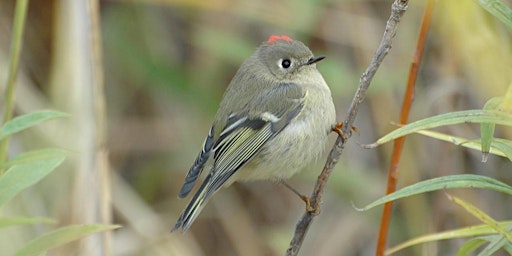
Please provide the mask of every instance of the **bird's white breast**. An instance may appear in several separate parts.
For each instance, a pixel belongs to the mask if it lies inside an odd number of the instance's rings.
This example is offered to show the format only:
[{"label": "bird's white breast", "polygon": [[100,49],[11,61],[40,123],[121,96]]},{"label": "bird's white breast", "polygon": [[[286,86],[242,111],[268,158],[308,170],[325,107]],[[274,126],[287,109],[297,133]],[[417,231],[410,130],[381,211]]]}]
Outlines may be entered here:
[{"label": "bird's white breast", "polygon": [[287,179],[299,171],[311,162],[317,159],[324,151],[327,137],[336,121],[335,110],[329,88],[324,83],[325,87],[312,86],[307,88],[307,96],[304,103],[304,107],[300,114],[279,134],[265,145],[261,152],[234,176],[230,183],[237,180],[262,180],[269,179],[276,180]]}]

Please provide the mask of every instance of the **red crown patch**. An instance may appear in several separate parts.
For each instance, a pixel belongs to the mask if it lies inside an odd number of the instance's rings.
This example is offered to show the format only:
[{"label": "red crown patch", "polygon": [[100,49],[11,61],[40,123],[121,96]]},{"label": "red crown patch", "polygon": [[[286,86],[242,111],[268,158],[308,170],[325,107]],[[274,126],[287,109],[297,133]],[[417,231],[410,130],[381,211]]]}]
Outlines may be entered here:
[{"label": "red crown patch", "polygon": [[282,35],[284,36],[271,35],[267,41],[266,43],[268,44],[272,44],[280,40],[288,41],[289,42],[293,41],[290,37],[286,36]]}]

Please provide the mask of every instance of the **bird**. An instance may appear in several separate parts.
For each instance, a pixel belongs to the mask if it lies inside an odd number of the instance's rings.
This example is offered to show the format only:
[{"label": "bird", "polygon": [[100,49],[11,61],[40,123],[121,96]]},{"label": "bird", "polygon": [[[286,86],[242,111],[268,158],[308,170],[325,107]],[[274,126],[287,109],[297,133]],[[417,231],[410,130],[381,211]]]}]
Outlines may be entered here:
[{"label": "bird", "polygon": [[322,155],[328,135],[336,124],[336,113],[330,89],[315,65],[326,57],[314,56],[311,50],[303,43],[286,36],[272,35],[261,44],[252,55],[243,62],[226,89],[211,127],[205,139],[201,150],[187,174],[184,182],[178,194],[178,198],[185,198],[192,191],[205,167],[208,171],[204,179],[188,204],[179,217],[171,232],[181,229],[182,234],[187,231],[210,199],[220,189],[238,181],[264,180],[281,181],[286,180]]}]

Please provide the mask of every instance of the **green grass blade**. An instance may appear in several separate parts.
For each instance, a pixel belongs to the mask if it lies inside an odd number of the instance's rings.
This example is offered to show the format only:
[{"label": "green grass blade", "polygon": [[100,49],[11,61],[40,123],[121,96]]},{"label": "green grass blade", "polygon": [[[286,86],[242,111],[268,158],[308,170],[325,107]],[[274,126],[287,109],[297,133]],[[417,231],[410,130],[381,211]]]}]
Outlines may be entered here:
[{"label": "green grass blade", "polygon": [[59,156],[51,158],[13,166],[4,174],[0,178],[0,206],[4,204],[26,188],[36,183],[50,173],[65,160],[65,156]]},{"label": "green grass blade", "polygon": [[71,152],[69,151],[57,148],[45,148],[43,149],[35,150],[22,153],[13,158],[5,163],[0,163],[0,169],[6,169],[16,165],[24,164],[29,163],[35,161],[43,160],[57,157],[62,156],[66,156]]},{"label": "green grass blade", "polygon": [[0,129],[0,141],[15,133],[23,130],[38,124],[44,121],[51,119],[70,116],[68,114],[59,111],[47,110],[40,111],[34,112],[20,116],[19,116],[5,123]]},{"label": "green grass blade", "polygon": [[507,227],[502,227],[498,224],[501,224],[495,220],[490,216],[472,204],[455,196],[447,195],[449,199],[465,209],[466,211],[474,216],[486,224],[504,237],[511,242],[512,242],[512,233],[510,233]]},{"label": "green grass blade", "polygon": [[403,126],[389,133],[381,138],[376,143],[366,146],[369,147],[375,147],[400,137],[423,130],[429,129],[442,126],[464,123],[493,123],[501,125],[512,126],[512,115],[504,112],[493,110],[467,110],[465,111],[452,112],[426,118]]},{"label": "green grass blade", "polygon": [[[28,0],[17,0],[15,6],[14,13],[14,17],[11,38],[12,42],[11,43],[8,62],[9,64],[9,70],[5,87],[2,83],[2,93],[4,93],[1,104],[3,104],[3,117],[1,122],[4,124],[11,120],[13,114],[16,82],[18,76],[20,56],[23,43],[23,35],[28,7]],[[4,161],[7,155],[8,139],[4,140],[0,139],[0,162]],[[0,175],[5,171],[0,169]],[[0,132],[0,136],[2,136],[1,130]]]},{"label": "green grass blade", "polygon": [[[416,133],[433,138],[441,140],[452,143],[458,146],[462,146],[468,148],[476,150],[481,150],[481,140],[477,139],[469,140],[469,139],[451,135],[433,131],[429,130],[421,130]],[[490,153],[494,155],[506,157],[512,162],[512,141],[499,138],[494,138],[491,144]]]},{"label": "green grass blade", "polygon": [[503,139],[499,139],[495,138],[492,144],[491,149],[494,148],[500,151],[511,161],[512,161],[512,141]]},{"label": "green grass blade", "polygon": [[509,253],[509,255],[512,255],[512,243],[508,242],[504,244],[503,249]]},{"label": "green grass blade", "polygon": [[461,246],[457,252],[456,256],[465,256],[469,255],[476,250],[486,243],[487,243],[491,240],[490,239],[482,238],[483,237],[479,237],[470,240],[466,242]]},{"label": "green grass blade", "polygon": [[377,200],[360,209],[364,211],[368,210],[376,206],[392,201],[406,197],[432,191],[456,188],[476,188],[489,189],[512,195],[512,187],[502,182],[485,176],[468,174],[464,174],[458,175],[445,176],[419,182],[396,191]]},{"label": "green grass blade", "polygon": [[[480,124],[481,136],[481,151],[483,155],[482,156],[482,162],[486,162],[488,157],[491,146],[493,140],[495,128],[495,124],[493,123],[482,123]],[[483,108],[485,110],[499,110],[499,108],[503,100],[504,99],[499,97],[496,97],[492,98],[486,102]]]},{"label": "green grass blade", "polygon": [[490,243],[476,256],[491,256],[496,255],[495,253],[500,249],[505,247],[505,245],[509,243],[505,237],[501,236],[492,236],[492,239],[490,239]]},{"label": "green grass blade", "polygon": [[[495,230],[487,225],[480,225],[476,226],[471,226],[458,229],[444,231],[442,232],[424,235],[407,241],[390,248],[386,252],[386,254],[392,254],[400,250],[416,245],[424,243],[438,241],[443,240],[460,238],[474,236],[493,234],[497,234]],[[500,222],[499,225],[504,228],[505,228],[512,223],[510,220],[505,222]],[[483,241],[487,243],[487,240]],[[475,249],[479,247],[477,246]]]},{"label": "green grass blade", "polygon": [[497,0],[477,0],[477,3],[490,13],[495,17],[501,21],[510,28],[512,29],[512,10],[506,5],[501,1]]}]

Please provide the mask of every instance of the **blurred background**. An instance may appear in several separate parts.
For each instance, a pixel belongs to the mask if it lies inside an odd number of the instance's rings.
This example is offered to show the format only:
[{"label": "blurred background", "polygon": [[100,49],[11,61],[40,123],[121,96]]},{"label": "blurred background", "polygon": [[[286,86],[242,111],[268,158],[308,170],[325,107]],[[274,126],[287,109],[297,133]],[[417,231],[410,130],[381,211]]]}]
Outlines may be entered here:
[{"label": "blurred background", "polygon": [[[52,251],[50,255],[98,255],[102,246],[113,255],[283,255],[293,234],[296,223],[304,212],[304,203],[283,186],[270,182],[236,184],[216,194],[186,234],[169,232],[189,199],[177,200],[177,193],[206,136],[224,90],[240,64],[271,34],[287,35],[308,45],[316,55],[328,56],[317,66],[331,88],[339,121],[343,120],[362,73],[368,64],[382,36],[392,1],[334,1],[306,0],[294,1],[166,0],[100,1],[97,13],[88,1],[30,1],[27,17],[16,96],[16,115],[50,107],[69,113],[73,116],[66,121],[53,121],[14,137],[10,144],[10,156],[31,149],[52,146],[69,149],[76,152],[56,171],[1,210],[3,215],[43,216],[57,219],[57,225],[31,225],[0,230],[0,255],[8,255],[37,235],[63,225],[110,221],[124,227],[107,234],[100,234]],[[412,1],[399,27],[392,49],[376,75],[356,121],[358,131],[350,140],[328,183],[322,207],[306,238],[300,255],[373,255],[380,223],[380,208],[362,212],[355,210],[384,194],[391,146],[387,145],[371,150],[360,148],[396,128],[404,89],[424,7],[422,1]],[[481,108],[489,98],[503,95],[512,78],[512,32],[473,1],[437,1],[418,82],[410,121],[452,111]],[[508,159],[492,156],[483,164],[479,152],[416,135],[407,138],[400,168],[399,187],[434,177],[464,173],[482,174],[512,184],[512,165]],[[395,205],[389,236],[389,245],[423,234],[477,224],[477,220],[449,201],[443,193],[430,193],[399,201]],[[479,190],[449,191],[471,202],[498,220],[512,219],[512,198],[495,192]],[[5,88],[14,7],[14,0],[0,1],[0,90]],[[464,240],[450,240],[413,247],[396,255],[453,255]],[[308,196],[325,161],[324,157],[287,182]],[[437,130],[470,139],[479,137],[479,125],[458,125]],[[497,127],[496,137],[512,139],[512,131]],[[325,149],[329,151],[335,139],[334,133]]]}]

